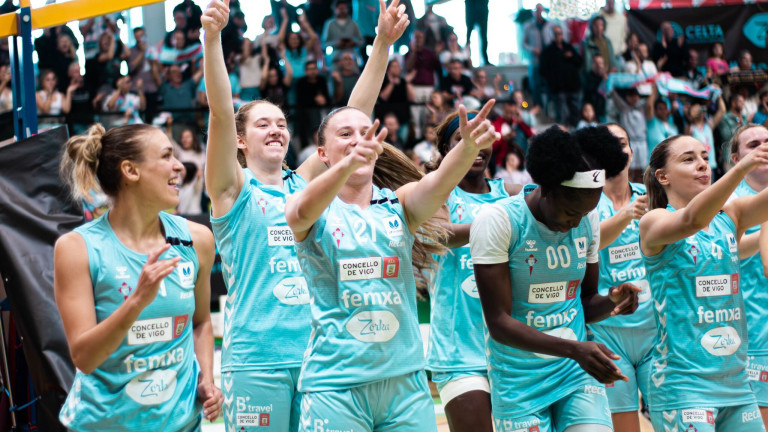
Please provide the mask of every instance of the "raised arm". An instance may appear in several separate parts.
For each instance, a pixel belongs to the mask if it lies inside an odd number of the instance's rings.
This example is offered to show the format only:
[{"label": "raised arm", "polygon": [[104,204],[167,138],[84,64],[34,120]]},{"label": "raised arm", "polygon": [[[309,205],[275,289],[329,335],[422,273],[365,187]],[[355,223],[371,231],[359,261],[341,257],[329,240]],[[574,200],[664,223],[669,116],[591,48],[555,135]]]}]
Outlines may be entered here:
[{"label": "raised arm", "polygon": [[374,40],[371,54],[350,96],[348,105],[359,109],[368,115],[372,115],[376,100],[379,94],[387,66],[390,46],[403,34],[409,23],[408,17],[405,13],[405,6],[399,4],[399,0],[393,0],[389,7],[385,5],[384,0],[379,0],[380,12],[378,20],[378,33]]},{"label": "raised arm", "polygon": [[732,201],[726,205],[727,200],[746,174],[759,165],[768,163],[768,144],[763,144],[747,155],[720,179],[697,195],[683,208],[673,212],[659,208],[653,210],[642,218],[639,225],[642,251],[647,255],[656,255],[667,245],[690,236],[707,227],[720,210],[724,211],[735,221],[740,236],[748,227],[760,224],[768,213],[768,192],[749,197],[745,197]]},{"label": "raised arm", "polygon": [[625,206],[618,212],[611,217],[600,222],[600,242],[599,249],[601,250],[605,248],[616,240],[627,226],[634,219],[639,219],[645,214],[648,203],[648,199],[647,195],[637,196],[637,198]]},{"label": "raised arm", "polygon": [[717,111],[713,117],[710,121],[709,125],[711,129],[715,129],[718,126],[726,112],[726,105],[721,95],[718,99],[718,107]]},{"label": "raised arm", "polygon": [[97,368],[121,345],[129,330],[140,314],[155,299],[161,281],[175,269],[180,257],[169,260],[158,260],[159,256],[171,247],[167,245],[150,253],[148,259],[141,272],[136,288],[114,312],[101,322],[97,322],[94,297],[86,243],[81,235],[73,232],[63,236],[57,241],[54,251],[54,288],[56,300],[70,349],[70,353],[75,366],[84,373],[90,374]]},{"label": "raised arm", "polygon": [[234,203],[244,183],[244,175],[237,162],[237,138],[232,96],[221,43],[221,31],[227,23],[229,14],[229,0],[211,2],[201,18],[204,32],[204,56],[205,82],[210,110],[205,177],[207,189],[212,201],[213,215],[220,216],[227,213]]},{"label": "raised arm", "polygon": [[339,192],[351,174],[357,169],[366,165],[374,165],[378,156],[383,150],[382,144],[387,133],[386,128],[382,128],[378,135],[374,135],[379,126],[379,121],[375,120],[373,124],[355,146],[349,155],[308,184],[304,190],[291,196],[286,202],[285,211],[286,220],[293,232],[296,241],[303,241],[312,227]]},{"label": "raised arm", "polygon": [[423,177],[420,181],[409,183],[399,188],[396,193],[404,209],[406,220],[411,231],[415,232],[419,226],[433,216],[446,201],[451,192],[466,174],[477,157],[479,150],[489,147],[500,137],[487,117],[495,103],[495,99],[491,99],[483,107],[474,119],[468,121],[466,109],[462,104],[459,108],[460,131],[462,139],[445,157],[442,161],[439,168]]}]

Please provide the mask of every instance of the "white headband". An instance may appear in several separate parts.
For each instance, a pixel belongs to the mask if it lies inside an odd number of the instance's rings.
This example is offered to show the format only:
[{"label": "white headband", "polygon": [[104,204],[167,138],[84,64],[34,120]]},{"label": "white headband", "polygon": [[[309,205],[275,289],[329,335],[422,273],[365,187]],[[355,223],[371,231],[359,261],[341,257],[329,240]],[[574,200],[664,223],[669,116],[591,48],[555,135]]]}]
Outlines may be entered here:
[{"label": "white headband", "polygon": [[561,183],[562,186],[577,188],[586,188],[591,189],[604,187],[605,183],[605,170],[592,170],[594,171],[576,172],[572,178]]}]

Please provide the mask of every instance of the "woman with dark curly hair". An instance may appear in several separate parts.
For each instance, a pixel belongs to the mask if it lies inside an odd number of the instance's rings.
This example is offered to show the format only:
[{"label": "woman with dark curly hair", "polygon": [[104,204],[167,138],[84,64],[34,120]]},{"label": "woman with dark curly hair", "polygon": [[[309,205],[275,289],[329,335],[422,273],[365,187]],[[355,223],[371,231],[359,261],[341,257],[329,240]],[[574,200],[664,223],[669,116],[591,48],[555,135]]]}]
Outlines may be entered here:
[{"label": "woman with dark curly hair", "polygon": [[610,414],[603,384],[627,379],[613,362],[619,358],[602,344],[587,342],[585,324],[612,316],[631,313],[636,309],[638,288],[629,284],[614,286],[606,297],[598,294],[598,255],[600,225],[595,211],[606,179],[618,175],[626,165],[627,158],[615,136],[605,127],[582,129],[570,134],[554,126],[533,139],[528,155],[528,170],[538,186],[527,187],[523,194],[485,206],[473,222],[470,233],[470,244],[476,282],[489,335],[486,341],[494,422],[498,432],[509,432],[524,427],[570,432],[607,432],[612,430]]},{"label": "woman with dark curly hair", "polygon": [[[470,225],[483,204],[496,202],[520,192],[522,186],[506,183],[501,179],[491,179],[484,177],[491,158],[492,148],[481,149],[470,169],[448,196],[447,204],[450,215],[450,237],[447,245],[455,249],[440,257],[436,279],[430,294],[431,308],[429,349],[427,355],[427,369],[431,371],[445,409],[448,424],[452,432],[473,431],[492,431],[490,389],[487,376],[487,365],[482,327],[474,324],[482,321],[482,311],[477,292],[468,242]],[[437,148],[441,159],[461,141],[458,112],[453,112],[435,129]],[[441,164],[438,160],[430,169],[436,169]],[[477,113],[469,113],[468,118],[474,118]]]}]

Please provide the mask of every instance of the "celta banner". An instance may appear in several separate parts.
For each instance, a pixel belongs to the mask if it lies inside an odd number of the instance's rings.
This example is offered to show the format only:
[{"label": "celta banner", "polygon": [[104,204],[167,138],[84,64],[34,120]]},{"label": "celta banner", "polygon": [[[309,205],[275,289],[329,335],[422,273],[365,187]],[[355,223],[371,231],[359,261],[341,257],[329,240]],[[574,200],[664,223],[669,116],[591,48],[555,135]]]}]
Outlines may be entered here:
[{"label": "celta banner", "polygon": [[683,35],[687,44],[701,54],[700,67],[705,63],[709,49],[713,43],[719,42],[724,44],[725,59],[734,66],[741,50],[747,50],[752,54],[754,64],[761,68],[768,68],[768,49],[766,49],[766,33],[768,33],[768,2],[745,4],[703,7],[706,3],[698,2],[694,5],[688,0],[686,6],[675,4],[675,8],[651,9],[661,7],[653,2],[647,3],[645,8],[630,10],[628,16],[630,30],[637,33],[642,41],[647,43],[651,49],[654,42],[662,40],[659,29],[662,22],[669,21],[675,30],[676,35]]}]

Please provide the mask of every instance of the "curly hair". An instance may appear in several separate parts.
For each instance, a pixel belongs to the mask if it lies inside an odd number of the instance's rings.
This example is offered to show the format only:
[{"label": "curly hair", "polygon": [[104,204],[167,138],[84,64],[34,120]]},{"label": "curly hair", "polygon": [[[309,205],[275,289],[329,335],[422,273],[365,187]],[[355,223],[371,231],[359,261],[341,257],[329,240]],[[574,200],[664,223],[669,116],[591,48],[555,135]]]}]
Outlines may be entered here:
[{"label": "curly hair", "polygon": [[622,150],[619,140],[605,126],[591,127],[578,130],[573,133],[566,132],[558,126],[552,126],[544,132],[533,137],[528,150],[527,167],[528,171],[536,183],[544,187],[553,188],[559,187],[562,182],[572,178],[576,172],[598,169],[605,169],[607,178],[613,178],[625,168],[628,157]]}]

